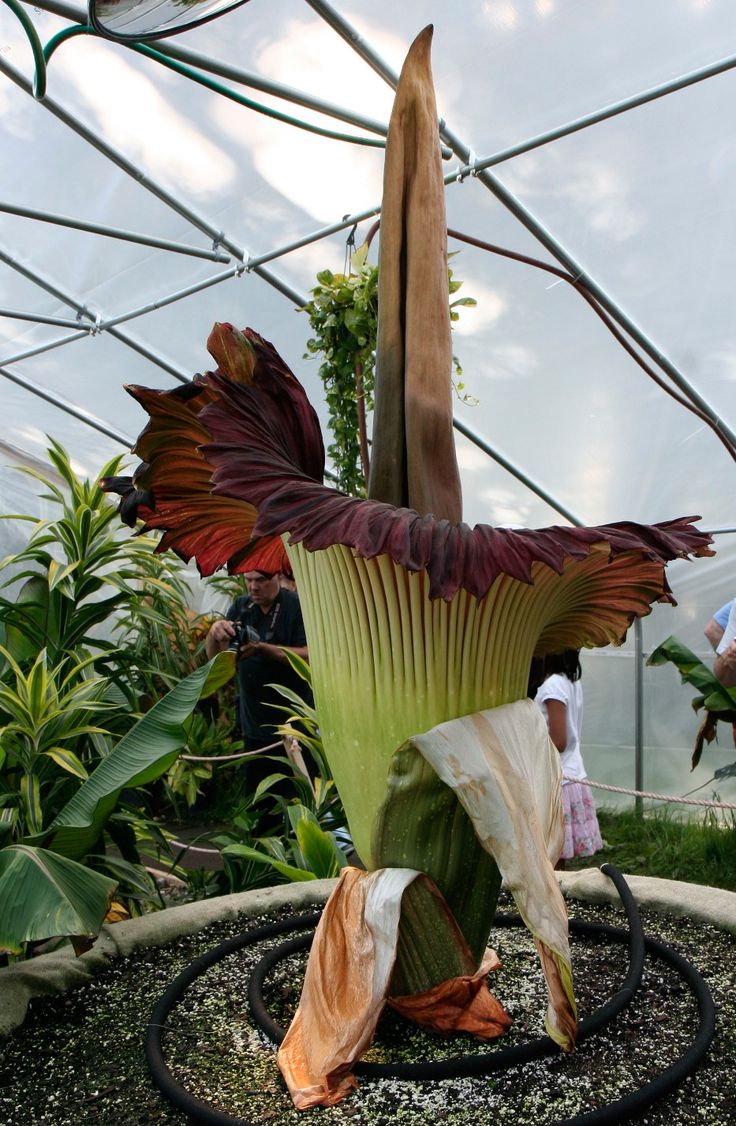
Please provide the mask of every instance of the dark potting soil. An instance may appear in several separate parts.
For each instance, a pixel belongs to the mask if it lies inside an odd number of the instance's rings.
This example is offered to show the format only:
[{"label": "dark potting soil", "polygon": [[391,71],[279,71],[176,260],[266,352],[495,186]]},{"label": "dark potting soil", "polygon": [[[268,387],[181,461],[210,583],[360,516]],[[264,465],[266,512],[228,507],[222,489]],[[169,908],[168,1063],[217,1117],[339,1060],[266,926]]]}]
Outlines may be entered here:
[{"label": "dark potting soil", "polygon": [[[560,1054],[498,1074],[425,1083],[362,1078],[359,1089],[339,1106],[298,1113],[292,1106],[277,1068],[273,1047],[250,1020],[245,993],[250,970],[266,948],[251,947],[227,957],[194,982],[168,1020],[163,1049],[174,1077],[195,1097],[254,1126],[334,1126],[420,1126],[432,1121],[447,1126],[549,1126],[608,1103],[651,1080],[685,1051],[697,1028],[697,1004],[682,980],[666,963],[647,957],[641,989],[630,1006],[609,1026],[570,1055]],[[0,1122],[10,1126],[134,1126],[157,1123],[183,1126],[190,1119],[166,1103],[152,1084],[143,1052],[144,1033],[153,1004],[185,965],[239,931],[234,923],[215,925],[163,948],[147,949],[115,962],[91,983],[64,996],[34,1000],[24,1026],[0,1044]],[[668,943],[697,966],[713,994],[717,1010],[716,1036],[703,1065],[677,1089],[630,1122],[646,1126],[726,1126],[736,1123],[736,937],[703,924],[642,911],[645,933]],[[522,928],[494,930],[491,940],[503,963],[490,985],[515,1020],[510,1033],[495,1044],[503,1048],[542,1035],[546,991],[530,935]],[[624,946],[571,936],[577,1002],[581,1017],[603,1004],[620,985],[626,973],[627,952]],[[442,1059],[490,1049],[466,1036],[448,1038],[425,1033],[386,1012],[366,1060]],[[293,955],[270,974],[264,994],[273,1018],[287,1025],[298,1000],[305,955]],[[625,926],[621,910],[571,902],[570,916]],[[514,911],[508,899],[501,909]]]}]

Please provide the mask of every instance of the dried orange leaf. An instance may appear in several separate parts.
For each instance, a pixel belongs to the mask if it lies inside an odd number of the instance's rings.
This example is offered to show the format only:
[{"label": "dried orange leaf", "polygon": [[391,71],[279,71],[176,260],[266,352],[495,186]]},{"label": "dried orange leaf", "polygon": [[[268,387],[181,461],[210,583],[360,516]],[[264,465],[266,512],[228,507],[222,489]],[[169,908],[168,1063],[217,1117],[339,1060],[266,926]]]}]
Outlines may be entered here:
[{"label": "dried orange leaf", "polygon": [[440,1033],[467,1032],[485,1040],[494,1039],[507,1031],[513,1021],[491,992],[486,981],[487,975],[500,967],[501,963],[495,951],[488,949],[476,973],[452,978],[423,993],[388,999],[390,1007],[414,1023]]},{"label": "dried orange leaf", "polygon": [[300,1004],[278,1052],[278,1063],[296,1107],[302,1109],[320,1105],[335,1105],[357,1084],[351,1069],[370,1043],[385,1000],[396,956],[401,900],[404,890],[420,874],[410,869],[385,869],[369,873],[350,867],[344,869],[319,921],[309,958]]}]

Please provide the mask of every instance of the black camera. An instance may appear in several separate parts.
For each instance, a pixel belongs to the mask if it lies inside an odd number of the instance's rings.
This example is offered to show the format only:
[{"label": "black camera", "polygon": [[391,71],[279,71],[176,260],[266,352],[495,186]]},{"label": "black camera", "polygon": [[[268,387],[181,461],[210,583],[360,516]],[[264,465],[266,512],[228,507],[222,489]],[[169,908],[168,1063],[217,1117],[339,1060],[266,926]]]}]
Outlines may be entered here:
[{"label": "black camera", "polygon": [[251,626],[239,621],[234,621],[233,624],[235,632],[228,646],[228,651],[232,651],[238,653],[242,645],[248,643],[259,643],[260,637],[256,630]]}]

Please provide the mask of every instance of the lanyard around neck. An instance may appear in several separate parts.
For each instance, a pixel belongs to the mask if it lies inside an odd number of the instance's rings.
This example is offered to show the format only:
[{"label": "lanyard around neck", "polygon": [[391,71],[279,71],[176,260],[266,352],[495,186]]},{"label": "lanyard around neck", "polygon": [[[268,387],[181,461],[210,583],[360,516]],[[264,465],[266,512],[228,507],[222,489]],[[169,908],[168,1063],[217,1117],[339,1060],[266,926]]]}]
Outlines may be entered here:
[{"label": "lanyard around neck", "polygon": [[[281,599],[278,594],[268,614],[269,620],[264,633],[261,636],[264,641],[269,642],[273,640],[276,625],[281,609]],[[262,612],[252,601],[247,608],[248,617],[252,624],[252,612],[256,609],[260,617],[255,620],[261,623],[264,616]],[[256,631],[261,634],[260,628]]]}]

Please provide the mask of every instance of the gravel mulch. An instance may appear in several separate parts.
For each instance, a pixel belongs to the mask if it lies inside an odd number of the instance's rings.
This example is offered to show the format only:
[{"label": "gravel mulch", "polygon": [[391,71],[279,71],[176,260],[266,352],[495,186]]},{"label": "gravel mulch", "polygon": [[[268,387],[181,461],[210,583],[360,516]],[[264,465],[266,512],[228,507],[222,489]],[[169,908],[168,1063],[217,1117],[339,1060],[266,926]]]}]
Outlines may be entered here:
[{"label": "gravel mulch", "polygon": [[[231,955],[193,984],[169,1020],[163,1046],[172,1071],[194,1096],[254,1126],[340,1126],[424,1126],[429,1121],[451,1126],[550,1126],[614,1100],[655,1077],[687,1048],[697,1026],[697,1004],[675,971],[661,961],[647,959],[642,987],[634,1002],[598,1036],[582,1044],[573,1056],[560,1055],[490,1076],[422,1083],[362,1078],[358,1091],[338,1107],[302,1112],[293,1109],[276,1066],[273,1049],[249,1018],[244,988],[251,967],[264,951],[256,946]],[[213,926],[163,948],[143,950],[115,962],[89,984],[63,997],[34,1000],[24,1026],[0,1045],[0,1121],[9,1126],[131,1126],[158,1123],[184,1126],[188,1119],[164,1101],[151,1082],[143,1052],[143,1035],[153,1004],[185,964],[239,931],[233,922]],[[650,1126],[730,1126],[736,1122],[736,937],[704,924],[642,911],[645,933],[668,943],[697,966],[712,992],[717,1008],[716,1036],[705,1062],[679,1089],[630,1122]],[[492,983],[494,991],[515,1019],[511,1032],[496,1044],[504,1047],[542,1035],[545,989],[530,938],[523,928],[500,929],[491,936],[504,964]],[[571,937],[579,1013],[584,1016],[606,1001],[625,976],[628,954],[622,945]],[[424,1033],[388,1014],[383,1017],[369,1058],[381,1060],[445,1058],[489,1049],[465,1036],[449,1039]],[[298,998],[302,955],[282,962],[269,978],[266,998],[273,1016],[286,1024]],[[574,902],[569,905],[571,917],[625,925],[621,909]]]}]

